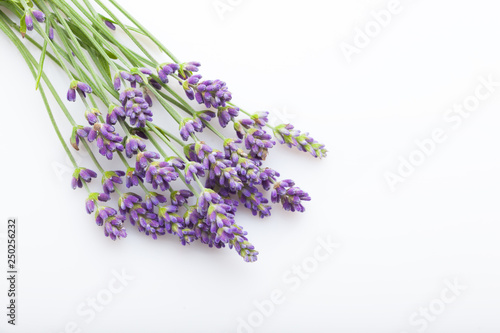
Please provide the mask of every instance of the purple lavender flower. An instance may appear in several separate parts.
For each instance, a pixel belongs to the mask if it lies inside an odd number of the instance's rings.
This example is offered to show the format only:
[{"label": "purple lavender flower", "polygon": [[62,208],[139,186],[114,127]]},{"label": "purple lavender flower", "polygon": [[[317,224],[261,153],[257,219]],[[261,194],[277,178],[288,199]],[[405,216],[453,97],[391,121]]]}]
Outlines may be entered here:
[{"label": "purple lavender flower", "polygon": [[125,71],[120,71],[119,73],[121,77],[125,80],[130,82],[131,83],[135,81],[135,79],[134,75],[129,73]]},{"label": "purple lavender flower", "polygon": [[168,76],[175,73],[180,67],[178,64],[174,63],[166,63],[159,65],[157,69],[158,73],[158,76],[163,83],[168,83]]},{"label": "purple lavender flower", "polygon": [[94,211],[97,201],[105,202],[109,200],[110,200],[110,198],[108,194],[102,193],[92,192],[94,193],[90,193],[85,203],[86,207],[87,213],[90,214]]},{"label": "purple lavender flower", "polygon": [[159,162],[151,162],[148,167],[145,174],[145,181],[152,184],[153,189],[157,189],[159,186],[162,191],[169,189],[169,183],[176,180],[179,176],[175,169],[172,165],[164,161]]},{"label": "purple lavender flower", "polygon": [[136,157],[136,165],[135,172],[138,176],[143,177],[145,176],[147,168],[152,161],[152,160],[161,158],[160,157],[158,153],[150,151],[145,151],[143,152],[139,152]]},{"label": "purple lavender flower", "polygon": [[54,39],[54,29],[51,27],[50,26],[49,33],[49,39],[52,40]]},{"label": "purple lavender flower", "polygon": [[123,139],[122,137],[115,133],[115,129],[112,125],[101,123],[96,123],[91,127],[85,127],[84,129],[87,133],[87,139],[90,143],[96,140],[99,151],[99,153],[105,157],[110,160],[113,158],[113,152],[118,151],[122,151],[125,149],[121,143]]},{"label": "purple lavender flower", "polygon": [[165,206],[159,208],[158,217],[161,222],[165,227],[165,231],[171,234],[178,236],[181,244],[185,245],[194,241],[195,239],[195,232],[191,229],[186,227],[184,220],[177,214],[178,210],[178,206]]},{"label": "purple lavender flower", "polygon": [[188,78],[193,75],[193,72],[198,72],[201,65],[202,64],[196,61],[192,61],[190,62],[184,63],[180,65],[178,69],[179,71],[179,76],[184,80]]},{"label": "purple lavender flower", "polygon": [[175,157],[171,156],[166,159],[166,161],[170,163],[173,167],[179,170],[184,170],[185,168],[185,164],[183,160],[178,157]]},{"label": "purple lavender flower", "polygon": [[126,230],[123,225],[123,221],[125,220],[125,217],[121,215],[118,215],[116,210],[110,207],[98,207],[95,214],[96,224],[100,226],[104,226],[104,232],[106,237],[110,237],[112,240],[116,240],[118,238],[125,238],[127,235]]},{"label": "purple lavender flower", "polygon": [[247,233],[239,226],[235,224],[234,215],[236,211],[237,203],[229,199],[224,199],[214,191],[206,189],[200,194],[196,207],[189,208],[184,217],[184,223],[188,231],[194,231],[194,235],[189,237],[199,239],[202,243],[206,244],[210,247],[222,248],[227,245],[231,248],[235,248],[239,255],[243,257],[245,261],[251,262],[256,260],[258,253],[248,241],[246,237]]},{"label": "purple lavender flower", "polygon": [[215,188],[219,186],[224,188],[231,193],[237,193],[237,191],[241,190],[243,186],[242,180],[240,177],[236,168],[232,166],[232,162],[224,158],[224,153],[218,151],[214,151],[206,159],[209,163],[208,167],[209,171],[205,186],[208,188]]},{"label": "purple lavender flower", "polygon": [[78,152],[79,148],[80,139],[84,139],[88,136],[88,132],[83,126],[79,125],[73,127],[72,134],[70,140],[71,145],[72,145]]},{"label": "purple lavender flower", "polygon": [[45,15],[42,11],[38,10],[33,10],[32,13],[35,18],[38,22],[43,23],[45,20]]},{"label": "purple lavender flower", "polygon": [[126,182],[126,187],[129,188],[133,186],[137,186],[140,184],[138,183],[143,181],[143,179],[139,176],[137,175],[134,168],[128,168],[125,176]]},{"label": "purple lavender flower", "polygon": [[250,156],[256,159],[261,160],[265,160],[268,154],[268,150],[275,145],[275,141],[273,141],[271,136],[265,130],[257,128],[251,126],[255,124],[254,120],[248,119],[244,119],[234,122],[234,127],[237,134],[240,139],[244,139],[245,146],[250,152]]},{"label": "purple lavender flower", "polygon": [[226,127],[230,121],[235,120],[233,119],[239,115],[239,108],[237,107],[228,106],[222,107],[221,105],[218,109],[217,115],[218,117],[219,123],[221,127]]},{"label": "purple lavender flower", "polygon": [[290,148],[294,146],[298,148],[299,150],[305,152],[309,152],[313,156],[319,158],[325,157],[327,152],[324,144],[319,143],[310,136],[309,137],[309,133],[301,133],[301,131],[294,129],[294,126],[290,124],[282,124],[275,127],[273,131],[276,138],[280,144],[285,144]]},{"label": "purple lavender flower", "polygon": [[185,171],[185,179],[188,184],[197,176],[202,178],[205,174],[205,170],[202,164],[195,162],[190,162],[186,164]]},{"label": "purple lavender flower", "polygon": [[160,89],[161,91],[162,87],[154,78],[148,78],[148,81],[151,86],[155,89],[159,91]]},{"label": "purple lavender flower", "polygon": [[76,100],[76,89],[70,89],[72,88],[68,89],[67,96],[67,100],[71,102],[75,102]]},{"label": "purple lavender flower", "polygon": [[171,195],[170,196],[172,205],[177,206],[181,206],[185,204],[187,204],[189,198],[195,195],[191,192],[192,191],[182,189],[178,191],[171,191]]},{"label": "purple lavender flower", "polygon": [[251,115],[251,118],[254,122],[254,124],[256,127],[261,129],[266,126],[267,123],[269,122],[268,117],[269,116],[269,112],[265,111],[261,111],[263,112],[258,112]]},{"label": "purple lavender flower", "polygon": [[185,146],[184,151],[186,157],[191,161],[197,162],[203,164],[204,169],[208,169],[209,165],[209,161],[207,160],[210,156],[210,153],[212,153],[213,149],[203,141],[197,141],[196,143]]},{"label": "purple lavender flower", "polygon": [[115,184],[122,184],[123,182],[121,178],[121,177],[125,176],[125,172],[120,170],[115,170],[117,171],[106,171],[103,176],[102,179],[102,184],[104,193],[109,194],[115,191]]},{"label": "purple lavender flower", "polygon": [[136,135],[132,135],[126,139],[125,148],[126,156],[130,159],[133,155],[145,150],[146,149],[146,145],[140,137]]},{"label": "purple lavender flower", "polygon": [[99,110],[95,108],[91,108],[90,110],[86,110],[85,113],[85,117],[89,123],[90,125],[94,125],[98,120],[98,116],[102,114],[100,112]]},{"label": "purple lavender flower", "polygon": [[149,104],[144,97],[143,92],[136,88],[129,88],[120,94],[120,100],[125,110],[126,115],[129,119],[130,124],[134,126],[137,124],[138,127],[145,127],[146,121],[152,121],[152,112],[149,108]]},{"label": "purple lavender flower", "polygon": [[145,87],[144,89],[144,98],[147,103],[148,103],[149,107],[152,107],[153,106],[153,102],[151,97],[148,93],[147,89]]},{"label": "purple lavender flower", "polygon": [[121,195],[118,201],[118,206],[121,214],[125,216],[129,210],[133,208],[135,204],[136,204],[142,201],[142,198],[138,195],[134,193],[129,192]]},{"label": "purple lavender flower", "polygon": [[119,72],[115,74],[113,81],[113,86],[116,91],[119,91],[121,88],[121,76]]},{"label": "purple lavender flower", "polygon": [[153,71],[150,69],[143,67],[139,67],[141,68],[137,68],[138,71],[145,75],[149,75],[148,76],[153,74]]},{"label": "purple lavender flower", "polygon": [[266,191],[270,190],[272,185],[276,182],[277,177],[281,176],[278,172],[270,168],[266,167],[265,169],[259,169],[259,182]]},{"label": "purple lavender flower", "polygon": [[152,211],[147,209],[144,203],[141,204],[142,199],[137,194],[127,193],[126,197],[122,199],[120,209],[121,213],[124,214],[129,213],[129,220],[133,226],[137,225],[139,232],[144,232],[147,236],[151,235],[152,239],[157,239],[158,235],[161,235],[165,234],[163,225],[158,218],[157,214]]},{"label": "purple lavender flower", "polygon": [[195,117],[200,119],[203,121],[208,122],[213,118],[215,118],[216,114],[214,111],[208,110],[203,110],[205,111],[201,111],[197,112]]},{"label": "purple lavender flower", "polygon": [[197,203],[196,208],[198,212],[199,213],[203,215],[207,213],[210,205],[219,203],[221,200],[221,196],[214,191],[209,189],[204,189],[200,195],[199,195]]},{"label": "purple lavender flower", "polygon": [[71,184],[73,189],[76,189],[76,187],[82,188],[83,186],[83,182],[89,183],[92,179],[97,177],[97,173],[89,169],[80,167],[80,168],[75,169],[73,175]]},{"label": "purple lavender flower", "polygon": [[240,198],[240,202],[248,209],[251,211],[254,216],[259,215],[260,219],[271,215],[271,206],[267,205],[268,201],[258,189],[254,185],[245,184],[243,188],[238,193],[238,197]]},{"label": "purple lavender flower", "polygon": [[120,119],[121,119],[125,117],[125,111],[122,106],[117,106],[113,104],[111,104],[108,109],[108,113],[106,117],[106,123],[110,125],[115,125],[119,118]]},{"label": "purple lavender flower", "polygon": [[155,206],[159,206],[161,202],[162,203],[165,203],[167,200],[167,198],[161,194],[154,192],[148,192],[145,197],[144,203],[147,210],[152,211],[154,207]]},{"label": "purple lavender flower", "polygon": [[271,199],[273,203],[277,203],[281,201],[282,205],[285,210],[294,212],[296,211],[304,213],[305,209],[301,202],[304,201],[310,201],[311,199],[308,194],[297,187],[294,187],[295,184],[292,180],[289,179],[276,182],[271,193]]},{"label": "purple lavender flower", "polygon": [[208,108],[212,107],[217,108],[220,106],[225,107],[227,102],[228,102],[232,99],[232,95],[227,86],[226,87],[226,83],[220,80],[207,80],[200,83],[193,84],[188,82],[197,82],[198,77],[197,75],[195,80],[190,80],[193,78],[190,78],[184,81],[183,87],[188,98],[192,100],[196,100],[200,104],[204,104]]},{"label": "purple lavender flower", "polygon": [[204,126],[200,118],[185,118],[180,122],[179,126],[180,134],[183,140],[186,141],[188,140],[190,136],[196,132],[202,132]]},{"label": "purple lavender flower", "polygon": [[113,30],[116,30],[116,26],[110,21],[106,19],[102,21],[104,22],[104,23],[109,29]]},{"label": "purple lavender flower", "polygon": [[33,31],[34,27],[33,24],[33,20],[30,14],[28,13],[25,14],[25,19],[26,29],[29,31]]},{"label": "purple lavender flower", "polygon": [[67,99],[72,102],[76,101],[76,93],[79,92],[81,93],[83,97],[86,97],[86,94],[91,93],[92,93],[92,90],[90,86],[86,83],[75,80],[74,80],[70,83],[70,87],[67,94]]}]

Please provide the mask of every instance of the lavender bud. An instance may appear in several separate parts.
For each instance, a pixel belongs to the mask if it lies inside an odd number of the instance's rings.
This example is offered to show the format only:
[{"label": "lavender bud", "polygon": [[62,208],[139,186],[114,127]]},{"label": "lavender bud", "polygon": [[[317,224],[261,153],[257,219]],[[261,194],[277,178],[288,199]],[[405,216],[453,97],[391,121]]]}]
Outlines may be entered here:
[{"label": "lavender bud", "polygon": [[33,31],[34,27],[33,26],[33,21],[31,15],[28,13],[26,13],[25,16],[25,21],[26,27],[28,31]]},{"label": "lavender bud", "polygon": [[104,23],[108,28],[112,30],[116,30],[116,26],[111,22],[107,20],[104,20]]},{"label": "lavender bud", "polygon": [[43,23],[45,20],[45,14],[42,12],[38,10],[33,10],[32,13],[35,18],[38,22]]}]

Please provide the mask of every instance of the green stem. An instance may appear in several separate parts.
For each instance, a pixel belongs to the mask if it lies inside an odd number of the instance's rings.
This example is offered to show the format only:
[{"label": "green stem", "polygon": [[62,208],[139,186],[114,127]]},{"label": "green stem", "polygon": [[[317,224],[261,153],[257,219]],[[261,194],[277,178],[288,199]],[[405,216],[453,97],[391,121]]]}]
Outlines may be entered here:
[{"label": "green stem", "polygon": [[155,44],[171,58],[174,62],[179,63],[179,60],[158,40],[141,24],[130,14],[114,0],[108,0],[124,15],[135,25],[143,32],[143,34],[150,38]]},{"label": "green stem", "polygon": [[105,171],[104,170],[100,164],[97,160],[95,156],[90,148],[90,147],[86,141],[85,140],[81,140],[81,141],[85,147],[91,158],[100,172],[104,175]]},{"label": "green stem", "polygon": [[[0,19],[0,29],[5,33],[18,49],[21,54],[25,60],[35,80],[37,76],[36,64],[32,62],[29,56],[29,52],[16,36],[14,35],[12,31],[4,21]],[[69,158],[75,169],[79,167],[78,166],[66,143],[65,142],[58,126],[53,115],[51,108],[44,90],[42,85],[40,85],[39,90],[52,125],[57,135],[60,142]],[[42,72],[41,70],[38,71]]]},{"label": "green stem", "polygon": [[[36,30],[52,48],[53,49],[55,54],[58,58],[60,62],[62,67],[71,79],[73,79],[71,73],[67,67],[63,62],[61,57],[57,51],[53,46],[53,44],[49,37],[45,32],[41,26],[41,25],[35,18],[33,21]],[[21,2],[25,10],[29,10],[30,9],[25,0],[21,0]]]},{"label": "green stem", "polygon": [[[40,65],[40,69],[36,78],[35,90],[37,90],[39,86],[44,65],[46,55],[47,51],[47,46],[48,44],[46,40],[45,39],[43,46],[43,48],[41,54],[39,63]],[[50,22],[49,18],[47,18],[46,27],[46,34],[50,33],[49,32],[50,26]]]},{"label": "green stem", "polygon": [[[90,73],[98,87],[101,93],[104,91],[97,75],[93,69],[92,65],[90,63],[87,58],[83,53],[83,51],[75,36],[71,31],[68,25],[62,16],[58,11],[58,10],[51,5],[55,13],[58,18],[62,23],[70,38],[76,48],[76,53],[78,57],[86,67]],[[73,67],[81,74],[80,66],[74,63],[74,58],[73,60]],[[109,104],[109,102],[104,94],[102,94],[102,98],[105,98],[101,101],[106,104]],[[68,45],[63,37],[63,44]]]},{"label": "green stem", "polygon": [[[136,45],[143,53],[147,57],[154,63],[157,63],[153,56],[152,57],[148,51],[144,48],[130,32],[124,24],[105,6],[104,5],[100,0],[94,0],[101,8],[105,10],[116,23],[124,30],[127,35]],[[84,0],[85,3],[88,3],[88,0]],[[88,7],[91,5],[89,4],[86,6]]]}]

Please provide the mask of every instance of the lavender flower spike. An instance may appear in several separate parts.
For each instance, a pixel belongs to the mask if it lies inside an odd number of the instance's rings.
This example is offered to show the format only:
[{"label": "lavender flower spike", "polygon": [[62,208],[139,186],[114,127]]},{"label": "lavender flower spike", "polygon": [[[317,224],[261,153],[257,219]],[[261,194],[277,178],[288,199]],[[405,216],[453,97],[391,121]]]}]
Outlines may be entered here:
[{"label": "lavender flower spike", "polygon": [[294,212],[295,211],[303,212],[306,210],[301,203],[303,201],[310,201],[311,199],[308,194],[297,187],[294,187],[295,183],[291,180],[287,179],[287,180],[280,181],[275,184],[271,193],[271,198],[272,202],[276,203],[281,201],[282,205],[285,210]]},{"label": "lavender flower spike", "polygon": [[290,124],[282,124],[277,126],[273,129],[274,135],[279,142],[286,145],[290,148],[294,146],[298,148],[300,151],[309,152],[313,156],[319,158],[325,157],[327,152],[324,144],[319,143],[310,136],[309,133],[301,133],[301,131],[294,129],[294,126]]}]

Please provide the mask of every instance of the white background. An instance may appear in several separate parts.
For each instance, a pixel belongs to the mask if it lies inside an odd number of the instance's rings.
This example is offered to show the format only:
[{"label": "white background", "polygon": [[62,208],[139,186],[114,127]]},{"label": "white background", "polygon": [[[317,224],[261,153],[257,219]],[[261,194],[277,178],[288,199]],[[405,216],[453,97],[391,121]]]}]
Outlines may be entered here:
[{"label": "white background", "polygon": [[[156,242],[129,227],[128,239],[112,242],[84,211],[85,192],[71,190],[68,164],[23,60],[8,39],[0,35],[1,90],[0,173],[2,181],[0,212],[4,233],[7,216],[19,217],[19,269],[18,326],[6,325],[6,279],[0,283],[0,332],[63,332],[73,321],[81,332],[237,332],[238,318],[253,318],[253,326],[239,332],[393,332],[492,333],[500,331],[500,226],[500,174],[499,87],[456,127],[444,117],[448,110],[473,96],[482,76],[500,82],[499,3],[491,0],[461,1],[401,0],[399,13],[348,62],[341,50],[342,43],[352,44],[358,29],[365,29],[374,20],[370,13],[387,8],[389,1],[344,0],[340,1],[230,1],[232,10],[219,15],[212,0],[182,1],[119,1],[162,40],[182,61],[201,60],[204,77],[225,79],[233,93],[235,102],[251,110],[264,110],[293,123],[327,145],[329,156],[322,161],[281,146],[273,150],[268,162],[286,178],[292,178],[313,197],[304,214],[285,213],[275,206],[272,217],[261,221],[242,211],[237,218],[260,253],[258,262],[247,265],[234,251],[209,249],[199,243],[184,248],[170,235]],[[443,130],[447,139],[437,145],[421,165],[392,191],[385,178],[388,172],[396,173],[402,159],[418,155],[416,141],[428,140],[435,129]],[[312,270],[296,290],[284,277],[295,264],[311,263],[319,237],[340,243],[340,247]],[[124,271],[134,278],[93,317],[76,313],[79,307],[86,309],[89,298],[104,297],[114,273]],[[268,299],[275,288],[284,292],[284,302],[263,318],[254,304]],[[48,64],[52,80],[62,95],[69,84],[61,71]],[[455,297],[447,288],[447,280],[468,287]],[[83,106],[76,102],[70,109],[81,122]],[[5,271],[5,239],[1,239],[1,270]],[[418,313],[429,306],[432,319],[423,320]],[[454,296],[442,309],[441,295]],[[78,158],[91,165],[83,152]],[[64,137],[69,137],[68,127],[63,125]]]}]

